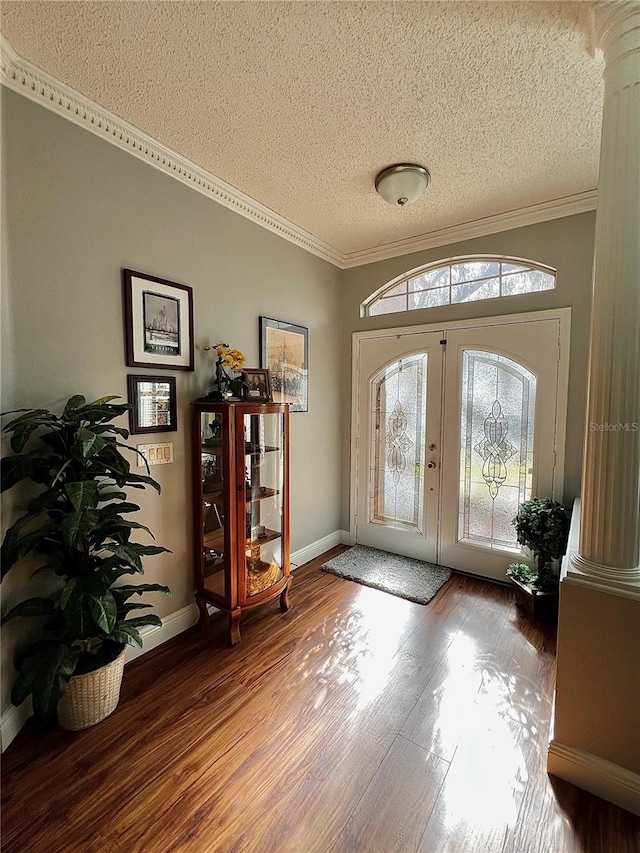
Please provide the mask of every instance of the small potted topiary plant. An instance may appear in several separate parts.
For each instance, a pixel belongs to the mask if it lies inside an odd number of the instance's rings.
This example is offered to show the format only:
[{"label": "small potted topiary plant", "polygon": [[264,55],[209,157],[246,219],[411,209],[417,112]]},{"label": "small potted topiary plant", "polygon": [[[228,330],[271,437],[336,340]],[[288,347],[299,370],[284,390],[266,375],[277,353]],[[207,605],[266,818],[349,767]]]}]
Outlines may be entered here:
[{"label": "small potted topiary plant", "polygon": [[559,575],[557,562],[566,550],[571,515],[562,503],[546,498],[535,497],[521,504],[513,523],[516,529],[518,542],[531,550],[534,555],[534,568],[522,563],[510,563],[507,573],[514,586],[517,605],[535,620],[545,622],[557,621],[559,585]]},{"label": "small potted topiary plant", "polygon": [[157,584],[122,584],[124,575],[143,573],[142,558],[168,551],[164,547],[139,544],[129,540],[134,529],[150,532],[146,526],[125,517],[141,508],[128,500],[124,488],[143,488],[149,484],[160,493],[160,486],[150,477],[130,471],[130,463],[120,451],[129,431],[110,422],[130,407],[110,403],[116,397],[104,397],[88,404],[81,394],[70,398],[60,416],[43,409],[22,409],[4,414],[20,414],[5,425],[4,431],[12,434],[11,445],[14,454],[2,459],[2,492],[25,480],[42,488],[29,502],[25,513],[7,530],[1,549],[2,577],[26,556],[40,556],[44,562],[33,574],[49,574],[48,596],[27,598],[6,612],[3,623],[18,617],[39,617],[44,622],[34,641],[18,648],[15,664],[18,672],[10,698],[16,706],[32,695],[34,716],[43,723],[57,719],[63,728],[74,730],[95,724],[112,712],[117,705],[124,662],[125,645],[142,646],[139,627],[162,624],[157,615],[129,615],[152,605],[128,601],[147,592],[169,593],[168,587]]}]

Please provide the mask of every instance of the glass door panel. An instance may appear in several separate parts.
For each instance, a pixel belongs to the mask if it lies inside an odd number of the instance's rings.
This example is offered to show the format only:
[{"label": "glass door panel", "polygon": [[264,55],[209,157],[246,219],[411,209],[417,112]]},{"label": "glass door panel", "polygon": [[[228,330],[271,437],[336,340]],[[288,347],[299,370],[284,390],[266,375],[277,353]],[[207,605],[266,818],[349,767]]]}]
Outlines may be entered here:
[{"label": "glass door panel", "polygon": [[370,432],[370,501],[369,522],[423,532],[425,430],[426,424],[427,353],[420,353],[386,366],[372,381],[371,403],[372,428]]},{"label": "glass door panel", "polygon": [[202,541],[203,545],[202,562],[205,589],[221,597],[225,598],[225,556],[226,552],[225,521],[226,514],[224,480],[226,443],[223,439],[223,417],[221,413],[202,412],[200,416],[201,464],[201,489],[203,536]]},{"label": "glass door panel", "polygon": [[462,362],[460,440],[460,492],[458,541],[474,543],[483,547],[520,551],[512,521],[521,503],[531,498],[534,463],[534,439],[536,376],[521,364],[495,353],[464,349]]},{"label": "glass door panel", "polygon": [[245,543],[246,591],[248,596],[258,595],[278,582],[283,576],[282,531],[283,526],[284,465],[283,416],[277,413],[273,414],[244,414],[245,512]]}]

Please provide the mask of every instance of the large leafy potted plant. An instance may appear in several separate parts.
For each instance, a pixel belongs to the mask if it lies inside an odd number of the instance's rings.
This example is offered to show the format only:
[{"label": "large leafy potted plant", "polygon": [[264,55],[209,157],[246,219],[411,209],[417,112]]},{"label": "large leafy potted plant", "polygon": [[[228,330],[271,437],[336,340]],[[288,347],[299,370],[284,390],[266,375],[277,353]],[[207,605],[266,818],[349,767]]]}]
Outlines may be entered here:
[{"label": "large leafy potted plant", "polygon": [[[42,629],[36,639],[17,651],[15,663],[18,672],[10,698],[18,706],[31,694],[35,718],[51,722],[58,712],[60,724],[69,729],[83,728],[103,718],[117,706],[126,645],[143,646],[139,628],[162,623],[155,614],[129,615],[152,605],[129,600],[146,592],[170,593],[168,587],[158,584],[122,584],[123,576],[143,573],[142,558],[168,551],[161,546],[132,543],[131,532],[141,530],[151,533],[147,527],[126,517],[141,508],[128,500],[124,489],[161,488],[151,477],[133,472],[121,449],[130,433],[112,422],[130,407],[111,403],[117,397],[105,397],[89,403],[80,394],[70,398],[60,416],[44,409],[21,409],[5,414],[20,414],[2,428],[10,434],[13,454],[2,460],[2,492],[25,480],[37,484],[42,490],[28,503],[27,510],[7,531],[1,548],[2,576],[28,556],[43,558],[32,575],[46,574],[52,581],[50,595],[25,599],[4,615],[3,623],[18,617],[41,617]],[[86,707],[93,684],[102,695],[102,707]],[[110,694],[105,703],[100,678],[107,679]]]},{"label": "large leafy potted plant", "polygon": [[515,588],[516,604],[537,621],[552,622],[557,619],[559,578],[557,562],[566,550],[571,515],[562,503],[546,498],[535,497],[521,504],[513,523],[516,529],[518,542],[531,550],[534,555],[534,568],[522,563],[512,563],[506,571]]}]

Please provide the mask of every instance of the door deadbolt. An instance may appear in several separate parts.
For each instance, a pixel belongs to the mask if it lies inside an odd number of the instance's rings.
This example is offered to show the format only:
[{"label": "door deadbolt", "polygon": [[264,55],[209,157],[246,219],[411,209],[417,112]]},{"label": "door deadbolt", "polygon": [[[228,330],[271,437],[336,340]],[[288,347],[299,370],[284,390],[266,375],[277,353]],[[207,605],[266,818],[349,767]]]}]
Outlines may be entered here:
[{"label": "door deadbolt", "polygon": [[437,445],[433,443],[430,443],[428,447],[429,451],[433,452],[434,451],[437,449]]}]

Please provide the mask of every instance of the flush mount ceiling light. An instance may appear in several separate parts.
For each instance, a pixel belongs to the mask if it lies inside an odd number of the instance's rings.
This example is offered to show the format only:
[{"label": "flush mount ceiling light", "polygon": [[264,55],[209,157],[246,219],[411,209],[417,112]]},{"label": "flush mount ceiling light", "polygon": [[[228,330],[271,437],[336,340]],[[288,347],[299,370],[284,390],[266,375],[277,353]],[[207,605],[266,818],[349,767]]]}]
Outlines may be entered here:
[{"label": "flush mount ceiling light", "polygon": [[375,181],[375,189],[384,200],[390,204],[403,207],[416,201],[426,189],[430,181],[430,174],[427,168],[417,164],[405,163],[388,166],[377,175]]}]

